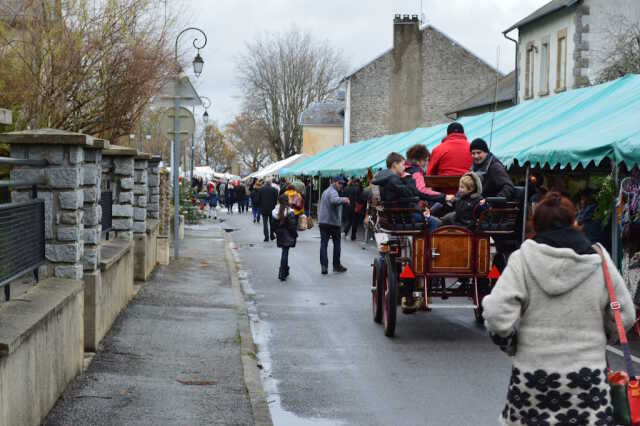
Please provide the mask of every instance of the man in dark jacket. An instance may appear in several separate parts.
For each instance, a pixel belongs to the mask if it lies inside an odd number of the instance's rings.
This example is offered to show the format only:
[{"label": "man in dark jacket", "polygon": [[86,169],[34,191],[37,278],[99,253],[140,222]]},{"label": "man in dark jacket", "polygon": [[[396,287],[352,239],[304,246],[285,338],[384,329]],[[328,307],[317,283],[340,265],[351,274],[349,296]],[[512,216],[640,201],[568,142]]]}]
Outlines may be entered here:
[{"label": "man in dark jacket", "polygon": [[257,201],[263,221],[264,241],[274,240],[276,238],[275,231],[273,224],[270,223],[271,212],[276,206],[278,198],[278,191],[271,185],[271,181],[267,180],[262,188],[257,193]]},{"label": "man in dark jacket", "polygon": [[344,227],[343,231],[346,237],[349,233],[349,230],[353,227],[355,218],[355,207],[360,197],[360,194],[362,190],[361,188],[359,179],[352,179],[344,190],[344,194],[350,201],[349,205],[343,207],[343,216]]},{"label": "man in dark jacket", "polygon": [[483,191],[482,195],[485,197],[503,197],[508,200],[512,199],[514,192],[514,185],[503,164],[490,152],[486,142],[482,139],[476,139],[470,144],[471,155],[473,159],[473,164],[471,171],[479,175],[481,179],[483,187]]}]

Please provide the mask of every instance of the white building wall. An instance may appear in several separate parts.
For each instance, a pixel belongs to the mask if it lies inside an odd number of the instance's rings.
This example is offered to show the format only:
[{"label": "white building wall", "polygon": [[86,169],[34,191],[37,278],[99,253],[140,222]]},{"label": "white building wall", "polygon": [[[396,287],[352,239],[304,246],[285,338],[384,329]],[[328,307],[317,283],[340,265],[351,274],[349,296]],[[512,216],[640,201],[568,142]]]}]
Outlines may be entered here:
[{"label": "white building wall", "polygon": [[[568,10],[555,13],[520,29],[519,40],[519,70],[518,77],[519,92],[518,96],[519,102],[540,98],[540,79],[541,47],[542,41],[548,38],[550,42],[549,69],[549,96],[555,94],[557,71],[557,45],[558,32],[566,28],[567,32],[566,79],[566,90],[573,88],[575,82],[573,73],[574,63],[573,55],[575,46],[574,40],[575,28],[574,8]],[[537,48],[534,58],[534,89],[532,98],[525,98],[526,82],[526,52],[529,42],[533,42]]]},{"label": "white building wall", "polygon": [[588,32],[582,33],[582,39],[588,43],[589,49],[589,65],[587,76],[590,82],[594,84],[602,70],[606,67],[605,58],[607,58],[614,47],[615,35],[624,30],[627,25],[640,23],[640,0],[584,0],[584,4],[589,7],[589,14],[582,17],[583,26],[588,24]]}]

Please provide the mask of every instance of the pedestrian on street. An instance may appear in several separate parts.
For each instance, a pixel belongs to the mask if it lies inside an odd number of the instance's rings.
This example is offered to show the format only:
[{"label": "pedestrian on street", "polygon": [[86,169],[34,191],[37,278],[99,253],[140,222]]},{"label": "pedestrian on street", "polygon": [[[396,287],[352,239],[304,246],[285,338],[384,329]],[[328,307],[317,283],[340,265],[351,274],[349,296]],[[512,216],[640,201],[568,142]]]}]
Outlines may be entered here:
[{"label": "pedestrian on street", "polygon": [[348,270],[340,263],[341,245],[341,209],[343,205],[349,205],[349,198],[339,196],[346,182],[345,178],[340,176],[332,179],[332,183],[322,194],[318,209],[318,220],[321,237],[320,256],[321,274],[328,274],[328,243],[330,238],[333,243],[333,270],[336,272],[345,272]]},{"label": "pedestrian on street", "polygon": [[251,199],[252,211],[253,223],[260,223],[260,211],[258,201],[258,193],[262,186],[261,181],[256,181],[253,186],[251,193]]},{"label": "pedestrian on street", "polygon": [[278,196],[278,191],[272,185],[271,180],[267,179],[262,187],[257,193],[258,199],[258,205],[263,221],[264,242],[275,239],[275,230],[273,226],[270,222],[271,213],[277,204]]},{"label": "pedestrian on street", "polygon": [[278,277],[281,281],[285,281],[289,274],[288,256],[290,248],[295,247],[298,235],[297,228],[297,220],[289,204],[289,195],[283,194],[278,197],[278,203],[272,212],[272,217],[274,222],[277,239],[277,247],[282,248],[280,265]]},{"label": "pedestrian on street", "polygon": [[207,200],[208,208],[208,212],[207,216],[209,219],[213,215],[214,219],[217,220],[217,215],[218,195],[215,183],[211,179],[207,185],[208,196]]},{"label": "pedestrian on street", "polygon": [[356,218],[355,219],[356,214],[355,210],[362,191],[361,184],[359,179],[352,179],[344,190],[344,195],[350,200],[349,205],[343,207],[343,216],[344,227],[343,231],[346,238],[349,234],[349,231],[352,231],[351,240],[356,240],[357,226],[355,222]]},{"label": "pedestrian on street", "polygon": [[239,213],[244,213],[246,210],[246,195],[247,197],[245,185],[239,182],[236,186],[236,198],[238,206]]},{"label": "pedestrian on street", "polygon": [[226,186],[225,197],[225,201],[227,209],[228,214],[232,214],[233,208],[234,203],[235,205],[235,190],[234,186],[232,182],[228,181]]},{"label": "pedestrian on street", "polygon": [[617,340],[618,336],[603,271],[603,260],[606,262],[620,306],[622,321],[626,330],[634,324],[635,309],[629,292],[624,281],[606,250],[601,246],[595,246],[575,227],[576,209],[570,200],[555,191],[545,196],[534,212],[533,219],[534,238],[526,241],[512,254],[504,271],[491,292],[483,301],[485,323],[493,341],[514,358],[506,405],[501,416],[501,425],[613,425],[613,410],[607,378],[606,346],[608,339]]}]

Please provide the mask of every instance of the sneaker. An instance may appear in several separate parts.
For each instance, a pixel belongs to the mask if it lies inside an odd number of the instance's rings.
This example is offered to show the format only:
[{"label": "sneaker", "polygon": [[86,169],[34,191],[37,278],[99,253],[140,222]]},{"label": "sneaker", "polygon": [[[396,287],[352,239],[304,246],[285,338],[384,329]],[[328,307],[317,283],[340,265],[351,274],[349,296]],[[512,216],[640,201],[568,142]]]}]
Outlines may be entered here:
[{"label": "sneaker", "polygon": [[334,272],[342,273],[347,271],[347,268],[342,265],[337,265],[339,266],[334,266],[333,271],[334,269]]},{"label": "sneaker", "polygon": [[321,274],[324,275],[328,274],[328,268],[326,266],[322,266],[321,270]]}]

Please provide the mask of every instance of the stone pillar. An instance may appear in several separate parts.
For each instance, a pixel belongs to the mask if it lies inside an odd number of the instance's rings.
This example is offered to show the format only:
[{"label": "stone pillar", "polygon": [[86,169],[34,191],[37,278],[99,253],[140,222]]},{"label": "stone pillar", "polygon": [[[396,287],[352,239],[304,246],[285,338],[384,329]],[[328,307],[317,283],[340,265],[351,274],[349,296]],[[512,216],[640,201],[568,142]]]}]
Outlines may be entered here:
[{"label": "stone pillar", "polygon": [[171,233],[170,228],[170,217],[171,213],[170,198],[171,193],[170,180],[170,173],[165,169],[159,171],[160,182],[159,191],[159,208],[160,218],[159,235],[157,244],[158,256],[158,262],[162,265],[168,265],[170,261],[170,237]]},{"label": "stone pillar", "polygon": [[81,183],[83,198],[83,210],[84,214],[83,221],[83,235],[82,239],[84,242],[83,267],[85,274],[89,272],[94,273],[99,270],[100,260],[100,249],[102,212],[100,204],[101,194],[102,168],[102,151],[99,149],[90,149],[86,148],[84,151],[84,164],[82,168]]},{"label": "stone pillar", "polygon": [[115,233],[117,238],[123,238],[128,240],[132,240],[134,223],[133,217],[134,213],[133,207],[134,203],[134,160],[137,155],[137,150],[130,148],[122,147],[114,145],[110,145],[107,149],[103,150],[102,164],[104,172],[104,178],[109,180],[111,190],[113,194],[112,217],[112,229]]},{"label": "stone pillar", "polygon": [[[45,200],[45,254],[47,262],[41,277],[54,277],[82,280],[85,261],[96,254],[91,249],[85,257],[84,238],[84,223],[99,224],[101,210],[88,202],[89,207],[85,212],[85,188],[88,192],[95,191],[99,181],[96,177],[95,160],[91,161],[92,154],[104,146],[104,142],[86,135],[49,129],[8,133],[0,135],[0,142],[11,144],[11,157],[26,159],[44,159],[48,161],[48,165],[44,167],[16,166],[11,170],[11,179],[18,180],[38,178],[44,178],[45,184],[38,186],[38,198]],[[31,198],[31,190],[17,190],[12,192],[12,199],[18,202]]]},{"label": "stone pillar", "polygon": [[135,176],[133,193],[134,195],[133,214],[134,220],[133,229],[135,235],[144,235],[146,232],[146,227],[147,209],[149,193],[148,182],[148,161],[151,157],[149,154],[139,153],[135,159],[134,165],[135,171]]},{"label": "stone pillar", "polygon": [[147,208],[147,218],[152,219],[159,220],[160,216],[160,185],[159,164],[162,157],[156,156],[149,159],[148,176],[148,180],[149,196]]}]

